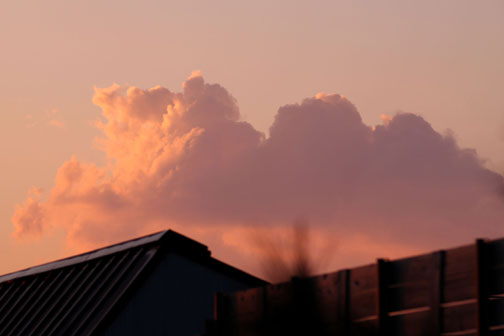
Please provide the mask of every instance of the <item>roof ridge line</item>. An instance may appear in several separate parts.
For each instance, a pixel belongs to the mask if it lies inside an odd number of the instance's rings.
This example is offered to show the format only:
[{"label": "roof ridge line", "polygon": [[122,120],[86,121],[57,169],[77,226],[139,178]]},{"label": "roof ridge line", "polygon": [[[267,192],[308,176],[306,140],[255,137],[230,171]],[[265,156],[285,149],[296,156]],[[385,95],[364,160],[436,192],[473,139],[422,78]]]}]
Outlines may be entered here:
[{"label": "roof ridge line", "polygon": [[112,254],[130,249],[138,246],[152,244],[150,243],[160,242],[162,239],[168,232],[177,233],[171,230],[165,230],[128,240],[79,254],[42,264],[6,274],[0,276],[0,283],[35,274],[39,274],[53,270],[58,269],[88,261]]}]

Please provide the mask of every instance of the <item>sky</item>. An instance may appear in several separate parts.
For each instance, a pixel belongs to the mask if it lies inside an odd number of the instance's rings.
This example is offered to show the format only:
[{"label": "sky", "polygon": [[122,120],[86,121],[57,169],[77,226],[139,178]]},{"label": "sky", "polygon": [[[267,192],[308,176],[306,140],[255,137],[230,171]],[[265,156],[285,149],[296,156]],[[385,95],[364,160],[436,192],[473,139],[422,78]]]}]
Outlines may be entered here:
[{"label": "sky", "polygon": [[157,1],[21,1],[0,3],[0,130],[3,173],[0,178],[0,274],[169,227],[205,242],[218,258],[256,273],[260,272],[250,259],[261,251],[247,236],[286,237],[292,222],[304,217],[311,225],[313,245],[334,255],[325,267],[345,267],[373,261],[377,257],[396,257],[469,242],[476,237],[504,237],[499,189],[504,171],[504,79],[503,1],[449,1],[182,1],[177,2]]}]

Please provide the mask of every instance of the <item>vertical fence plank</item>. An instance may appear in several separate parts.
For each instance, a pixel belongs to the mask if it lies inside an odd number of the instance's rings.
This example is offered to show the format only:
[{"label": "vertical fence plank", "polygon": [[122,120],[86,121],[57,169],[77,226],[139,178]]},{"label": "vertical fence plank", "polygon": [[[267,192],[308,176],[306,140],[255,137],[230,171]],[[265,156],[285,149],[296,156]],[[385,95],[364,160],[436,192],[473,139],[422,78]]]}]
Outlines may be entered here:
[{"label": "vertical fence plank", "polygon": [[[224,330],[226,325],[230,323],[229,319],[229,315],[231,311],[230,307],[224,303],[226,298],[223,293],[219,292],[215,292],[213,297],[214,309],[213,311],[214,315],[214,321],[207,321],[207,332],[206,336],[225,335]],[[229,296],[227,299],[229,300]]]},{"label": "vertical fence plank", "polygon": [[488,251],[488,247],[486,243],[483,239],[477,239],[475,244],[476,250],[476,297],[477,301],[476,320],[477,336],[485,336],[489,335],[488,310],[488,257],[487,259]]},{"label": "vertical fence plank", "polygon": [[443,283],[445,256],[445,252],[443,251],[433,252],[432,256],[433,258],[432,267],[431,300],[431,315],[432,335],[441,335],[443,329],[442,322],[442,317],[441,304],[443,296]]},{"label": "vertical fence plank", "polygon": [[337,321],[341,328],[340,330],[343,336],[351,336],[350,329],[350,306],[349,308],[350,300],[350,270],[343,270],[338,272],[338,291],[337,295],[338,299],[338,316]]},{"label": "vertical fence plank", "polygon": [[376,305],[378,328],[378,335],[383,336],[387,336],[388,334],[388,291],[387,292],[388,284],[388,262],[383,259],[377,259],[377,286]]}]

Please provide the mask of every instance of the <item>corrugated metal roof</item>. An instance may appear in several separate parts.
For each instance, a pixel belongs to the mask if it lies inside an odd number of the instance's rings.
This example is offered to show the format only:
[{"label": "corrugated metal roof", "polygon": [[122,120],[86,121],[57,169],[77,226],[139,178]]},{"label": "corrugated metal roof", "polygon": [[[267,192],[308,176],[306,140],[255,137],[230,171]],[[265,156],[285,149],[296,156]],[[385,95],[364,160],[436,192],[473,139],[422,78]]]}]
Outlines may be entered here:
[{"label": "corrugated metal roof", "polygon": [[202,263],[236,278],[260,285],[262,281],[210,257],[210,253],[207,247],[195,241],[169,230],[69,258],[5,275],[0,278],[0,335],[88,335],[98,328],[128,290],[147,273],[160,251],[177,253]]},{"label": "corrugated metal roof", "polygon": [[128,241],[109,246],[82,254],[30,268],[12,273],[0,276],[0,283],[17,278],[24,277],[30,275],[44,272],[63,267],[73,265],[79,263],[89,261],[104,256],[139,246],[157,242],[166,234],[173,231],[168,230],[156,233]]}]

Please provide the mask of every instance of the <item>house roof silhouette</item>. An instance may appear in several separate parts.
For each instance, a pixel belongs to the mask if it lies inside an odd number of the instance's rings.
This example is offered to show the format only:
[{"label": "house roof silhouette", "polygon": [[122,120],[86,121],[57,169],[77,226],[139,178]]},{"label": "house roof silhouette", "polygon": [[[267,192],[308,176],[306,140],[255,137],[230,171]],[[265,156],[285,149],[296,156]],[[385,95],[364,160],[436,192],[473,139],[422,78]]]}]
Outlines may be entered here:
[{"label": "house roof silhouette", "polygon": [[[149,323],[152,333],[163,333],[167,326],[156,326],[157,323],[163,323],[163,319],[155,319],[149,309],[138,302],[149,302],[137,297],[156,291],[155,296],[169,298],[153,304],[157,311],[165,309],[164,305],[181,305],[175,298],[178,294],[168,294],[169,288],[164,288],[162,284],[175,287],[169,278],[176,278],[181,270],[191,269],[196,278],[186,283],[194,287],[194,281],[199,281],[208,288],[205,292],[194,292],[198,299],[204,295],[205,303],[210,302],[215,291],[242,289],[264,285],[264,281],[226,264],[212,257],[210,252],[206,246],[173,231],[168,230],[68,258],[0,276],[0,335],[88,335],[96,332],[114,334],[111,330],[124,330],[132,318],[116,317],[130,304],[129,311],[135,310],[140,317],[134,325],[140,327],[140,323]],[[197,322],[199,330],[213,307],[208,307]],[[157,277],[161,286],[147,285],[149,277]],[[187,280],[179,279],[176,283],[177,289],[184,285]],[[185,295],[190,299],[192,288],[184,288]],[[115,323],[121,324],[120,328],[110,326]],[[135,303],[128,303],[135,297]]]}]

